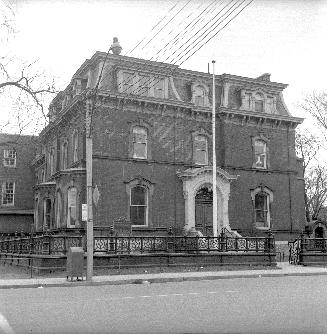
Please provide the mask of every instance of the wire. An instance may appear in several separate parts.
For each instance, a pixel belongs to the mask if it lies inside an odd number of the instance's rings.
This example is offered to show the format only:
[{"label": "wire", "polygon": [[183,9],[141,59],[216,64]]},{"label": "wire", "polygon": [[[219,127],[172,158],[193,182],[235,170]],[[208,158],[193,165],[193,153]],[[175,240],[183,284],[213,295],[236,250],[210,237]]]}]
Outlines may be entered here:
[{"label": "wire", "polygon": [[[172,6],[166,15],[159,20],[152,28],[150,31],[150,34],[159,24],[160,26],[160,23],[164,21],[164,20],[173,9],[177,6],[178,2],[176,2],[175,5]],[[134,51],[143,41],[147,39],[147,36],[145,36],[136,46],[124,54],[124,56],[125,56],[130,53]]]},{"label": "wire", "polygon": [[213,38],[222,30],[232,21],[246,8],[255,0],[249,0],[251,1],[247,4],[235,15],[220,29],[212,36],[202,45],[197,49],[188,57],[184,60],[183,61],[180,65],[184,63],[186,61],[198,51],[205,45]]},{"label": "wire", "polygon": [[[190,51],[187,51],[184,55],[183,53],[191,47],[195,42],[199,40],[199,38],[204,35],[203,34],[209,30],[207,29],[206,28],[205,32],[203,33],[187,46],[172,60],[171,61],[173,65],[177,63],[177,61],[183,58]],[[216,20],[209,28],[209,29],[213,26],[217,27],[216,23],[230,11],[237,3],[236,3],[230,7],[224,14],[219,16]],[[192,37],[187,40],[186,44],[200,32],[204,27],[208,25],[208,23],[206,23],[203,27],[196,32]],[[228,4],[223,7],[223,9],[218,12],[214,17],[215,18],[233,2],[233,0],[231,0]],[[140,87],[134,91],[134,94],[138,94],[140,90],[141,89],[145,89],[142,87]],[[160,80],[155,82],[154,82],[152,86],[149,88],[151,88],[161,81]],[[164,61],[168,60],[171,56],[168,56]],[[223,21],[226,19],[224,17]],[[181,54],[182,56],[178,58]],[[149,81],[146,83],[149,83],[150,79]],[[122,92],[124,93],[126,90]],[[138,82],[134,83],[137,84]],[[245,0],[243,0],[244,3]],[[232,10],[235,11],[235,10],[236,9]],[[173,52],[176,53],[176,52],[177,51]]]}]

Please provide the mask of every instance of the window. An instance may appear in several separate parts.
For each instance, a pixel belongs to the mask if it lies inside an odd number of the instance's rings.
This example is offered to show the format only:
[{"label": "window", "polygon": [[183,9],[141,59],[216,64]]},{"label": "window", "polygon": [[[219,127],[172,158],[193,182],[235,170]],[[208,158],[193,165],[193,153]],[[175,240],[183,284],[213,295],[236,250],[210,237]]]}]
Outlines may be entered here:
[{"label": "window", "polygon": [[251,190],[251,197],[253,202],[254,212],[254,221],[256,228],[263,229],[271,228],[271,215],[270,208],[273,201],[273,192],[268,188],[261,184],[260,186],[253,190]]},{"label": "window", "polygon": [[194,138],[194,163],[200,165],[207,165],[208,163],[208,155],[207,138],[204,136],[200,135],[196,135]]},{"label": "window", "polygon": [[14,149],[6,149],[8,150],[4,150],[4,156],[3,165],[7,167],[16,167],[16,150]]},{"label": "window", "polygon": [[51,228],[51,205],[52,207],[51,199],[47,198],[45,198],[43,203],[44,207],[43,214],[43,230],[47,230]]},{"label": "window", "polygon": [[134,225],[147,225],[147,189],[144,187],[140,186],[136,186],[132,188],[131,187],[130,196],[130,220],[133,226]]},{"label": "window", "polygon": [[73,134],[72,147],[73,145],[72,149],[73,153],[73,162],[77,162],[78,158],[78,133],[76,130]]},{"label": "window", "polygon": [[77,214],[77,189],[74,187],[68,189],[68,198],[67,202],[68,206],[67,213],[67,227],[74,227],[76,226]]},{"label": "window", "polygon": [[254,147],[254,167],[257,168],[261,168],[266,169],[267,167],[267,145],[265,141],[261,140],[255,140]]},{"label": "window", "polygon": [[36,231],[38,231],[39,227],[39,198],[37,197],[35,198],[34,215],[34,226]]},{"label": "window", "polygon": [[154,78],[154,97],[159,98],[164,98],[164,79],[156,78]]},{"label": "window", "polygon": [[49,155],[49,172],[51,176],[54,172],[54,148],[50,148]]},{"label": "window", "polygon": [[200,86],[196,86],[194,89],[194,101],[195,105],[200,106],[205,106],[205,90]]},{"label": "window", "polygon": [[257,227],[269,227],[268,224],[268,219],[269,197],[265,192],[261,192],[255,195],[255,222]]},{"label": "window", "polygon": [[62,146],[62,168],[63,170],[67,168],[68,162],[68,145],[67,141],[65,141]]},{"label": "window", "polygon": [[266,101],[266,112],[269,113],[273,113],[275,112],[274,107],[274,101],[273,97],[268,97]]},{"label": "window", "polygon": [[60,191],[57,191],[56,206],[56,225],[58,229],[61,225],[62,215],[62,196]]},{"label": "window", "polygon": [[139,75],[139,85],[138,94],[144,96],[148,96],[150,95],[149,92],[150,77],[149,76]]},{"label": "window", "polygon": [[264,110],[264,98],[262,94],[257,93],[256,95],[255,93],[255,111],[258,112],[263,112]]},{"label": "window", "polygon": [[145,128],[141,127],[134,127],[133,130],[133,158],[146,159],[147,159],[147,131]]},{"label": "window", "polygon": [[2,205],[7,206],[13,206],[14,204],[15,187],[15,183],[13,182],[4,182],[2,185]]},{"label": "window", "polygon": [[134,87],[133,78],[135,76],[131,73],[124,72],[123,75],[122,88],[122,92],[124,93],[128,93],[133,94],[134,92]]}]

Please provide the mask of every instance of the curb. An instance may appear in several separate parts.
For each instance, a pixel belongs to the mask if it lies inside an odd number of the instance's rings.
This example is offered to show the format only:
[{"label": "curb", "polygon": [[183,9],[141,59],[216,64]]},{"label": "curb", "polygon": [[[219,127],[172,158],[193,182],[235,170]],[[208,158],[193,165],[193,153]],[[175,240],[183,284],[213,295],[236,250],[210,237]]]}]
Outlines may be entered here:
[{"label": "curb", "polygon": [[0,285],[0,289],[38,288],[65,287],[95,286],[108,285],[142,284],[164,283],[175,282],[193,281],[226,279],[249,278],[278,277],[299,276],[320,276],[327,275],[327,271],[325,272],[288,272],[280,273],[244,274],[216,275],[200,276],[191,276],[156,278],[142,279],[138,278],[132,279],[127,279],[100,281],[68,281],[57,283],[46,283],[42,284],[40,283],[22,284]]}]

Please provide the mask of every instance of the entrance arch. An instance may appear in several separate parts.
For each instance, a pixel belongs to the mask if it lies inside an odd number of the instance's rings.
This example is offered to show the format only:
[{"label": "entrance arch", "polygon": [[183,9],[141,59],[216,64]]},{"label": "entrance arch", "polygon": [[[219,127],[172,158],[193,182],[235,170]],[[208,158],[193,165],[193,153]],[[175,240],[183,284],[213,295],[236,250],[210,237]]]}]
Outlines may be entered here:
[{"label": "entrance arch", "polygon": [[[200,189],[207,187],[208,189],[212,188],[212,166],[205,166],[207,167],[195,168],[191,168],[177,174],[179,178],[183,181],[183,193],[185,201],[185,229],[188,230],[195,228],[196,218],[196,197]],[[231,175],[222,169],[217,167],[216,171],[217,179],[217,220],[218,232],[220,232],[223,227],[230,229],[229,225],[228,206],[230,191],[230,181],[237,179],[237,176]]]}]

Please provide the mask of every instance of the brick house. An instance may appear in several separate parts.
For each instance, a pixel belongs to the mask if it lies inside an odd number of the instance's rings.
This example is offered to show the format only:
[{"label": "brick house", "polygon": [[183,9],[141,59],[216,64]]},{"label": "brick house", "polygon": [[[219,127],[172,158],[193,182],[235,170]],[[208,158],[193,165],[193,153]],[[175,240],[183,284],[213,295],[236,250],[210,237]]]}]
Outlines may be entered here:
[{"label": "brick house", "polygon": [[33,172],[31,168],[31,161],[35,155],[35,151],[37,146],[37,139],[32,136],[28,136],[0,133],[0,152],[2,159],[0,166],[1,197],[0,208],[0,233],[30,232],[33,221],[33,189],[34,179]]},{"label": "brick house", "polygon": [[[178,234],[194,228],[205,234],[212,234],[212,162],[211,145],[212,78],[210,74],[182,69],[174,65],[123,56],[116,54],[109,54],[105,62],[106,53],[96,52],[91,59],[86,60],[73,76],[67,88],[56,96],[49,107],[49,124],[40,134],[40,152],[34,160],[35,171],[38,176],[34,194],[35,208],[35,226],[37,230],[82,227],[82,204],[86,203],[85,134],[85,113],[88,99],[86,91],[95,87],[104,64],[92,121],[93,135],[93,184],[100,196],[97,204],[94,208],[94,225],[108,227],[121,218],[131,222],[133,234],[160,233],[170,227]],[[304,187],[301,162],[295,155],[295,129],[302,119],[291,116],[283,100],[282,93],[287,85],[270,81],[270,74],[265,74],[257,78],[249,78],[226,74],[216,76],[216,145],[217,165],[218,227],[245,235],[260,235],[270,229],[274,232],[277,240],[287,240],[304,229]]]}]

